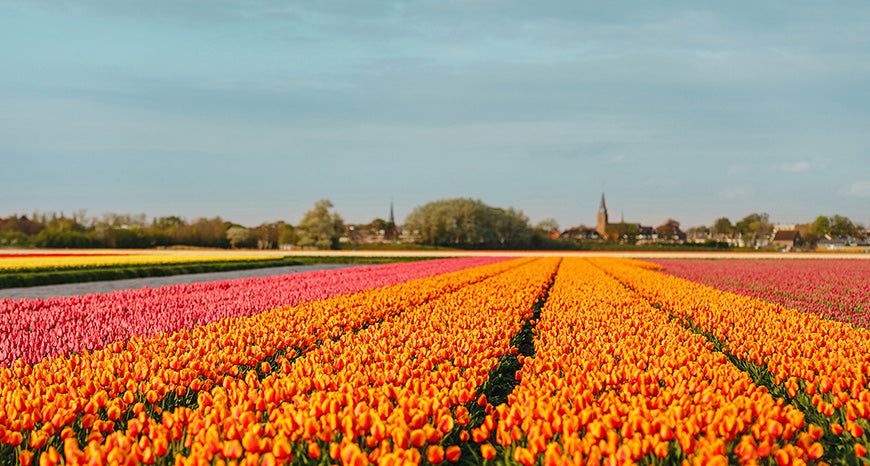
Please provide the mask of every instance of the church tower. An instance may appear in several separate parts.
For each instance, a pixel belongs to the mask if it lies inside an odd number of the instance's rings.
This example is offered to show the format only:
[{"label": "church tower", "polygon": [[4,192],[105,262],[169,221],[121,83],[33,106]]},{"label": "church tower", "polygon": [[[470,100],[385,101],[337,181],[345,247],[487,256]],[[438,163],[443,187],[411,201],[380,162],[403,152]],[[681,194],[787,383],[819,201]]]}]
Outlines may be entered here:
[{"label": "church tower", "polygon": [[608,223],[608,216],[607,209],[605,203],[605,199],[604,194],[602,191],[600,206],[598,211],[597,220],[597,224],[596,229],[601,236],[604,237],[606,236],[606,227]]},{"label": "church tower", "polygon": [[390,204],[389,220],[386,226],[384,237],[385,240],[392,241],[398,239],[398,228],[395,223],[393,204],[392,200]]}]

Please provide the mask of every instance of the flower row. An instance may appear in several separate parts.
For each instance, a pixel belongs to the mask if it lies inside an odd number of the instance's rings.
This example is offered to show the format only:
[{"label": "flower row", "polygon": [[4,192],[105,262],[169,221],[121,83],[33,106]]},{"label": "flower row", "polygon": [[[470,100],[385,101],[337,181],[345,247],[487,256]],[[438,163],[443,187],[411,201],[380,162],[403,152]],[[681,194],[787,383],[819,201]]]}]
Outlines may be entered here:
[{"label": "flower row", "polygon": [[0,256],[0,273],[23,271],[51,270],[94,267],[145,265],[159,265],[222,261],[250,261],[276,259],[275,255],[253,254],[215,254],[211,253],[199,254],[157,254],[80,254],[68,255],[50,254],[28,255],[12,255]]},{"label": "flower row", "polygon": [[63,298],[39,299],[0,299],[0,365],[7,366],[17,358],[32,363],[50,357],[103,349],[108,344],[126,340],[132,337],[147,338],[159,334],[187,330],[225,318],[247,316],[273,309],[389,285],[492,263],[502,260],[493,258],[462,258],[371,266],[254,278],[176,285],[157,288],[146,288]]},{"label": "flower row", "polygon": [[[243,459],[248,464],[272,464],[276,462],[317,463],[328,459],[345,464],[397,464],[459,460],[460,447],[445,444],[447,436],[470,422],[466,404],[474,401],[477,388],[485,382],[489,373],[511,349],[511,341],[531,315],[531,305],[544,294],[558,266],[559,258],[541,259],[415,306],[355,333],[348,332],[260,379],[250,373],[200,394],[196,409],[178,409],[157,421],[143,416],[131,428],[111,434],[101,441],[95,432],[85,449],[107,460],[132,458],[146,462],[156,455],[178,453],[187,462]],[[152,448],[155,442],[161,445],[158,453]],[[173,435],[173,429],[187,435]]]},{"label": "flower row", "polygon": [[685,326],[709,337],[731,360],[755,379],[768,385],[774,393],[799,406],[811,420],[824,428],[832,457],[865,455],[870,438],[865,432],[870,426],[870,331],[744,296],[726,292],[674,277],[641,269],[617,260],[590,259],[620,281]]},{"label": "flower row", "polygon": [[10,368],[0,369],[0,405],[7,407],[0,415],[0,442],[10,445],[25,443],[36,448],[63,437],[66,428],[79,425],[95,434],[114,431],[116,424],[143,413],[146,404],[157,412],[181,403],[195,403],[198,392],[235,381],[249,368],[257,368],[251,375],[287,370],[294,358],[326,342],[421,305],[439,297],[515,268],[530,259],[517,259],[412,281],[405,283],[268,311],[250,317],[230,318],[192,329],[146,339],[134,338],[92,353],[47,359],[33,366],[18,361]]},{"label": "flower row", "polygon": [[665,268],[666,273],[722,290],[760,299],[786,307],[816,314],[825,318],[864,327],[870,327],[870,261],[850,259],[785,259],[763,260],[739,259],[703,260],[672,260],[655,260]]},{"label": "flower row", "polygon": [[725,361],[723,354],[708,350],[706,339],[669,320],[668,316],[582,258],[567,258],[563,263],[540,318],[535,339],[535,357],[524,359],[520,384],[509,397],[509,403],[497,406],[481,426],[472,430],[472,437],[482,444],[481,453],[485,459],[493,459],[498,444],[506,461],[514,460],[525,465],[540,464],[629,464],[640,462],[656,464],[680,464],[684,459],[694,464],[729,464],[729,456],[741,464],[774,459],[782,464],[821,458],[824,449],[818,441],[822,429],[807,424],[798,408],[777,401],[763,388],[756,387],[748,375]]}]

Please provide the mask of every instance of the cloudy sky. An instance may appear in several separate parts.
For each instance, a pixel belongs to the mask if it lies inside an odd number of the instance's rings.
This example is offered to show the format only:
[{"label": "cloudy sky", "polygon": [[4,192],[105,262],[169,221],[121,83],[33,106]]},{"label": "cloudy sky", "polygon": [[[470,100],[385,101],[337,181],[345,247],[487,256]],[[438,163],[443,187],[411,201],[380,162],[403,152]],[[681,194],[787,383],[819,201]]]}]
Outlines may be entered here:
[{"label": "cloudy sky", "polygon": [[638,2],[483,0],[281,2],[262,0],[0,0],[0,216],[38,211],[145,213],[149,216],[220,217],[248,225],[282,219],[295,224],[317,199],[330,198],[347,222],[364,222],[387,215],[392,199],[399,222],[417,205],[442,198],[473,197],[495,206],[520,208],[535,222],[551,216],[563,227],[594,223],[601,191],[605,191],[611,216],[658,226],[671,216],[686,226],[709,224],[722,215],[736,220],[754,211],[768,212],[774,222],[801,222],[836,213],[870,224],[870,2],[780,1],[726,2]]}]

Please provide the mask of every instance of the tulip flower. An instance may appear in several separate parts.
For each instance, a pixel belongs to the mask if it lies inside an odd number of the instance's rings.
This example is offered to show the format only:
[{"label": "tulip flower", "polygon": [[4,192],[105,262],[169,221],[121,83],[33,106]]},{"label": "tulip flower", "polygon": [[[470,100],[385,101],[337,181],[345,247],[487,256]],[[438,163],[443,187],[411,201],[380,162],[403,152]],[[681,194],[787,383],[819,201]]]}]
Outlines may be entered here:
[{"label": "tulip flower", "polygon": [[870,262],[850,259],[727,259],[710,260],[655,259],[655,263],[663,267],[664,273],[689,280],[725,291],[759,299],[788,308],[815,314],[821,317],[867,328],[870,324],[870,292],[865,279],[870,275]]}]

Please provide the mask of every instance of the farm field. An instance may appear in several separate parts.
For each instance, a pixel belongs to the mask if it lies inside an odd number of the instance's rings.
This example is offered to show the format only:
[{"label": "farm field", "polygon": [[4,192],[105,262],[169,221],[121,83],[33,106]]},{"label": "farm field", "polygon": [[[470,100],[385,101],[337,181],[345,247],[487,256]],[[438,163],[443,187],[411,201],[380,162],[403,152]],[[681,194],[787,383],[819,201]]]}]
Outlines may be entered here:
[{"label": "farm field", "polygon": [[763,260],[741,259],[701,260],[653,259],[652,261],[663,266],[665,273],[726,291],[757,298],[787,307],[817,314],[823,317],[867,328],[870,323],[870,268],[870,261],[850,259],[805,259],[783,260],[767,259]]},{"label": "farm field", "polygon": [[18,288],[48,285],[167,276],[185,274],[216,272],[275,267],[320,264],[378,264],[426,259],[431,257],[410,258],[399,256],[382,257],[354,254],[335,256],[289,255],[285,252],[275,251],[256,253],[241,251],[201,251],[185,252],[161,250],[71,250],[60,253],[49,250],[8,250],[0,255],[0,288]]},{"label": "farm field", "polygon": [[31,254],[0,254],[0,273],[63,270],[82,268],[146,265],[160,265],[223,261],[250,261],[271,259],[275,256],[260,254],[229,255],[220,253],[208,254],[156,254],[110,253],[103,254],[91,253],[33,253]]},{"label": "farm field", "polygon": [[[779,303],[735,289],[724,291],[704,284],[726,272],[706,268],[717,261],[641,260],[611,256],[597,257],[469,257],[308,273],[267,280],[251,279],[50,300],[0,300],[0,464],[476,464],[556,465],[577,464],[865,464],[870,443],[870,332],[837,314]],[[795,294],[800,282],[763,280],[771,275],[839,273],[849,294],[820,277],[796,304],[813,296],[848,295],[838,306],[857,315],[868,294],[867,261],[797,261],[745,262],[743,286]]]}]

